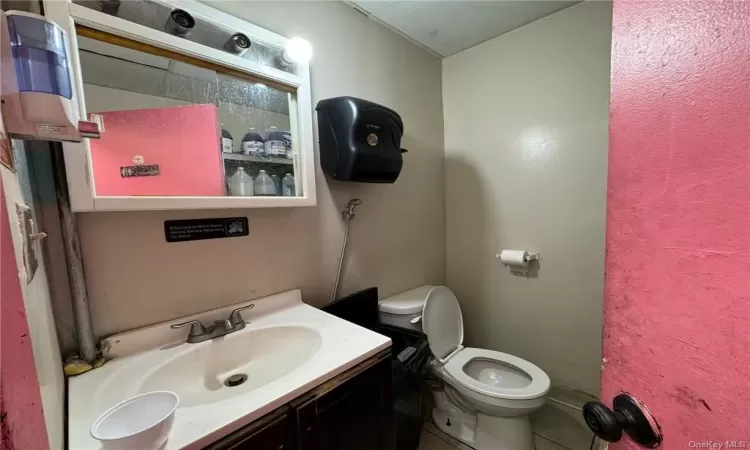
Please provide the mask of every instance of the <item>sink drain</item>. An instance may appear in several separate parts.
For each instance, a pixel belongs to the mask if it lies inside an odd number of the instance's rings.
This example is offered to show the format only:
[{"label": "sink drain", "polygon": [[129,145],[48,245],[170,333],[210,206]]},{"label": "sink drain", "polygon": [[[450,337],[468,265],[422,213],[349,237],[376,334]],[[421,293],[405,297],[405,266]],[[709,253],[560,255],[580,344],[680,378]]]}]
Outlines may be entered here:
[{"label": "sink drain", "polygon": [[243,374],[236,374],[231,376],[224,381],[224,384],[229,387],[233,387],[238,386],[244,383],[247,379],[247,375]]}]

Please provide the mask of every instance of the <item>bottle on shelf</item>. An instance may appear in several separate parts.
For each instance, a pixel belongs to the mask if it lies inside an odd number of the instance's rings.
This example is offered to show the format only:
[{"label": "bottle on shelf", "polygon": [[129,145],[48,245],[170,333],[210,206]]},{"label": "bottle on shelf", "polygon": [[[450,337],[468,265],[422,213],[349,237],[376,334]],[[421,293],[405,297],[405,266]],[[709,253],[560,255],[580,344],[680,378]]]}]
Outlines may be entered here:
[{"label": "bottle on shelf", "polygon": [[293,155],[292,140],[292,136],[291,131],[282,131],[282,134],[284,138],[286,149],[286,158],[290,158],[291,159]]},{"label": "bottle on shelf", "polygon": [[259,156],[265,155],[264,139],[256,132],[254,127],[250,127],[248,131],[243,138],[242,143],[242,153],[246,155]]},{"label": "bottle on shelf", "polygon": [[286,173],[282,180],[282,196],[296,196],[295,180],[293,175],[290,173]]},{"label": "bottle on shelf", "polygon": [[233,148],[233,139],[229,131],[224,128],[224,124],[221,124],[221,134],[220,145],[222,153],[233,153],[234,149]]},{"label": "bottle on shelf", "polygon": [[244,167],[238,167],[234,174],[230,178],[229,189],[231,196],[254,196],[254,182],[251,176],[245,171]]},{"label": "bottle on shelf", "polygon": [[281,194],[281,178],[277,175],[272,173],[271,177],[274,181],[275,186],[276,190],[276,195],[280,196]]},{"label": "bottle on shelf", "polygon": [[280,157],[287,158],[287,148],[283,133],[275,126],[271,126],[266,132],[265,141],[265,153],[269,156]]},{"label": "bottle on shelf", "polygon": [[260,170],[254,181],[254,192],[256,196],[276,196],[276,187],[273,178],[267,174],[265,170]]}]

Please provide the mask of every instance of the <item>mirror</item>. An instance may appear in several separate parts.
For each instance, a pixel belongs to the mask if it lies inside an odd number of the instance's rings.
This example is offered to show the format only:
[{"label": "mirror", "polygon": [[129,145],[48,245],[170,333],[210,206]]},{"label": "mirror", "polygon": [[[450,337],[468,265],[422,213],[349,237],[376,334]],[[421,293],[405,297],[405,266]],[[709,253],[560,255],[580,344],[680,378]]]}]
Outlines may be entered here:
[{"label": "mirror", "polygon": [[295,93],[283,91],[260,82],[211,69],[209,64],[194,65],[179,58],[154,54],[80,36],[78,40],[86,110],[103,121],[104,131],[100,140],[91,140],[90,147],[96,196],[185,196],[189,197],[232,196],[301,196],[300,185],[296,176],[299,160],[296,148],[293,115],[297,114]]},{"label": "mirror", "polygon": [[[280,58],[282,48],[259,39],[250,39],[246,34],[248,47],[243,50],[244,44],[239,48],[235,46],[237,34],[240,30],[215,21],[211,21],[199,14],[193,14],[183,9],[175,9],[173,5],[163,4],[157,1],[143,0],[101,0],[97,1],[87,0],[72,0],[75,4],[155,30],[168,33],[210,48],[231,53],[240,56],[245,59],[292,74],[297,74],[297,65],[286,63]],[[192,24],[190,28],[184,27]]]}]

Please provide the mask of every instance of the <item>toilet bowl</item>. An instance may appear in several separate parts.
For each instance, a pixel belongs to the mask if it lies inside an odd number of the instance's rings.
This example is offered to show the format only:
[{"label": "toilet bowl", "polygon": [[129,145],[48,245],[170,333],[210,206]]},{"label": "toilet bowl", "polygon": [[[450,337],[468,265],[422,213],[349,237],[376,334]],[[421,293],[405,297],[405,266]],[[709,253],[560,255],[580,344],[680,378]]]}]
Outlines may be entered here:
[{"label": "toilet bowl", "polygon": [[534,450],[529,414],[544,405],[550,386],[550,379],[540,368],[529,362],[509,354],[484,349],[463,347],[464,328],[459,303],[452,291],[445,286],[435,286],[430,289],[426,296],[422,313],[423,329],[428,338],[430,349],[435,359],[431,363],[431,372],[444,382],[442,389],[434,389],[435,406],[431,415],[436,426],[446,433],[478,450]]}]

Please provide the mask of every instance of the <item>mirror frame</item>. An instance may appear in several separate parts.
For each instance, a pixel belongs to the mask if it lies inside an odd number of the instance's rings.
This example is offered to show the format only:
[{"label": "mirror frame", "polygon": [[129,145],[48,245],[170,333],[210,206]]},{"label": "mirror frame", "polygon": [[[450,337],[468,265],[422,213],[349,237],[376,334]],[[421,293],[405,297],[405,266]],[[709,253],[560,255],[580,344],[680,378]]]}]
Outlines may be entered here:
[{"label": "mirror frame", "polygon": [[[112,211],[181,210],[286,207],[315,206],[316,202],[312,104],[309,69],[309,64],[297,64],[297,75],[251,61],[236,55],[193,42],[162,31],[156,30],[73,3],[69,0],[43,0],[45,16],[62,27],[68,34],[69,55],[72,77],[74,104],[78,109],[79,117],[86,117],[76,26],[82,26],[225,67],[230,70],[266,80],[272,85],[282,85],[296,92],[296,105],[290,102],[290,120],[296,154],[295,177],[304,195],[296,197],[262,196],[253,197],[131,196],[98,196],[96,193],[88,139],[80,143],[62,143],[72,212]],[[182,9],[202,20],[242,32],[250,38],[282,49],[289,39],[193,0],[150,0],[168,7]]]}]

